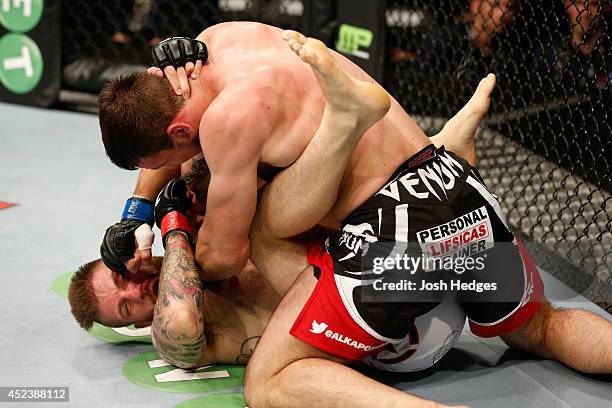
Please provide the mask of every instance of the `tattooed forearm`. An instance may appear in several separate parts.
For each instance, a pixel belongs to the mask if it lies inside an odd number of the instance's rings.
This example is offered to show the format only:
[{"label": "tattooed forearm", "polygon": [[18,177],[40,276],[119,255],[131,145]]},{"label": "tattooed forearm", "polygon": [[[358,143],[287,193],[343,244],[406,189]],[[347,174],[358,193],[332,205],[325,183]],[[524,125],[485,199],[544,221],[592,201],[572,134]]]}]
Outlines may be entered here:
[{"label": "tattooed forearm", "polygon": [[205,346],[205,339],[201,338],[191,343],[187,344],[180,342],[175,342],[161,341],[155,337],[154,345],[159,355],[168,362],[178,367],[187,369],[194,368],[198,365],[202,358],[202,350]]},{"label": "tattooed forearm", "polygon": [[196,264],[193,258],[193,251],[185,235],[180,232],[171,232],[168,236],[166,244],[166,251],[161,272],[158,298],[155,308],[155,314],[152,326],[152,339],[159,354],[169,362],[177,366],[185,368],[196,366],[200,360],[206,348],[206,339],[204,333],[203,308],[203,289]]},{"label": "tattooed forearm", "polygon": [[241,354],[236,357],[236,364],[247,364],[256,346],[261,338],[261,336],[254,336],[248,338],[242,343],[240,352]]}]

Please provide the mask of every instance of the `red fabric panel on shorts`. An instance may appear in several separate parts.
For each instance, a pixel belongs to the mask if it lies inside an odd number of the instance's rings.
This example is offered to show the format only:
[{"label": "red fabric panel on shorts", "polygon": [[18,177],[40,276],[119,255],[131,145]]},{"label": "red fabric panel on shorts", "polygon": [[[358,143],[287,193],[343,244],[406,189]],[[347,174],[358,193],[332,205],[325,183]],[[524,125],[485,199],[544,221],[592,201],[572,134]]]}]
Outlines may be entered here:
[{"label": "red fabric panel on shorts", "polygon": [[291,328],[290,334],[306,343],[335,356],[348,360],[359,360],[371,354],[376,354],[386,342],[376,339],[360,327],[352,318],[346,309],[337,289],[334,277],[333,260],[325,249],[322,237],[311,237],[308,244],[307,251],[309,264],[319,268],[321,272],[318,282],[313,292]]},{"label": "red fabric panel on shorts", "polygon": [[514,331],[523,325],[533,317],[539,309],[544,292],[544,286],[540,275],[533,261],[520,241],[516,238],[515,240],[524,264],[527,279],[526,284],[526,299],[522,306],[496,324],[484,326],[470,321],[470,326],[471,332],[480,337],[485,338],[499,336],[510,333]]}]

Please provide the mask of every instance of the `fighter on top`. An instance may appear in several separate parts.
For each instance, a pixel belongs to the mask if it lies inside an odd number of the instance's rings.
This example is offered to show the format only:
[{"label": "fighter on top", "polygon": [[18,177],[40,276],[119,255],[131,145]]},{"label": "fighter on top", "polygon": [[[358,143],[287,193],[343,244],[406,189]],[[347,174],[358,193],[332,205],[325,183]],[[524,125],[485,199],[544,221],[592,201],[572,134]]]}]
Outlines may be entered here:
[{"label": "fighter on top", "polygon": [[[249,229],[256,207],[258,190],[274,170],[287,167],[297,159],[307,146],[321,121],[325,105],[325,98],[312,70],[287,47],[278,28],[256,23],[219,23],[203,31],[196,39],[207,44],[208,58],[200,76],[189,79],[190,99],[184,99],[176,95],[167,80],[144,73],[132,74],[109,83],[100,94],[99,102],[102,137],[109,158],[120,167],[130,169],[143,168],[134,193],[139,202],[129,201],[127,208],[153,200],[166,182],[178,176],[180,164],[202,153],[211,172],[204,220],[197,236],[197,260],[208,280],[225,279],[243,268],[249,256]],[[430,140],[392,97],[389,112],[378,122],[366,131],[350,159],[332,208],[318,217],[326,225],[335,226],[381,187],[401,163],[430,144]],[[150,263],[151,234],[134,233],[143,224],[153,225],[151,215],[130,222],[130,212],[126,209],[125,220],[109,229],[102,245],[102,257],[111,269],[138,270],[141,265]],[[284,222],[288,215],[279,202],[274,229],[284,225],[294,225],[295,229],[275,232],[287,238],[313,226]],[[341,67],[357,79],[373,83],[373,79],[346,58],[334,52]],[[476,127],[479,118],[460,118],[461,127]],[[467,157],[476,157],[471,144],[463,153]],[[134,248],[134,235],[138,242],[138,249]],[[313,211],[320,211],[321,206],[313,206]],[[187,49],[176,46],[174,52]]]}]

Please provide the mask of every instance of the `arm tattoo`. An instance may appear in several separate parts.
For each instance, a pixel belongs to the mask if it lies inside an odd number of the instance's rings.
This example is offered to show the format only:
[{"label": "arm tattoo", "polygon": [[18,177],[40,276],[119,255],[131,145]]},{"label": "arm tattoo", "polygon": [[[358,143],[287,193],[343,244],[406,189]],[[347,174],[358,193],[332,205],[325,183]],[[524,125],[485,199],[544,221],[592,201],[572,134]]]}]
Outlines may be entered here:
[{"label": "arm tattoo", "polygon": [[192,160],[191,170],[182,177],[187,183],[196,195],[197,202],[200,206],[204,204],[206,200],[207,192],[210,179],[210,171],[204,158]]},{"label": "arm tattoo", "polygon": [[[193,257],[193,251],[185,236],[181,232],[175,233],[170,232],[166,244],[166,249],[160,279],[158,299],[155,307],[154,318],[152,326],[152,339],[159,354],[169,362],[179,367],[187,368],[195,366],[200,360],[206,348],[206,340],[204,332],[203,307],[203,289],[198,270]],[[187,315],[191,319],[184,319]]]},{"label": "arm tattoo", "polygon": [[240,352],[241,354],[236,357],[236,364],[247,364],[254,350],[262,336],[254,336],[248,338],[242,343]]}]

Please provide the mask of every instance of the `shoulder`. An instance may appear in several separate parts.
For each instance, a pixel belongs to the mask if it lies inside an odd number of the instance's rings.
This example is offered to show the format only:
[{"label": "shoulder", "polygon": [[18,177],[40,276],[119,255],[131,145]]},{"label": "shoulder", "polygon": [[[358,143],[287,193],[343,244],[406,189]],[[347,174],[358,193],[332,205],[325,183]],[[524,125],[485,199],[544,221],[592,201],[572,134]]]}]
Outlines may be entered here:
[{"label": "shoulder", "polygon": [[229,49],[234,50],[241,50],[252,48],[256,42],[258,48],[260,48],[268,42],[271,35],[276,35],[279,39],[281,30],[278,28],[255,22],[237,21],[232,22],[225,22],[214,25],[207,28],[198,35],[195,39],[205,42],[209,48],[209,54],[218,55]]},{"label": "shoulder", "polygon": [[225,22],[217,24],[208,27],[201,32],[195,39],[205,42],[209,41],[216,34],[221,31],[227,30],[227,29],[232,27],[233,22]]},{"label": "shoulder", "polygon": [[252,92],[238,89],[225,91],[216,98],[207,109],[201,119],[199,126],[199,140],[207,162],[211,168],[216,167],[221,163],[228,167],[232,162],[239,163],[245,168],[248,162],[253,164],[258,161],[263,147],[273,128],[269,115],[267,115],[259,97]]},{"label": "shoulder", "polygon": [[265,34],[271,33],[278,34],[282,31],[280,28],[262,23],[253,21],[230,21],[226,22],[222,22],[211,26],[202,31],[198,36],[197,39],[203,41],[210,38],[214,35],[230,34],[231,33],[244,33],[244,35],[248,35],[264,33]]},{"label": "shoulder", "polygon": [[[265,96],[265,90],[253,85],[243,84],[239,84],[224,89],[213,101],[206,110],[202,118],[200,125],[200,130],[213,127],[229,128],[235,130],[249,126],[260,127],[269,123],[272,116],[271,107]],[[262,120],[262,115],[265,115],[267,120]]]}]

